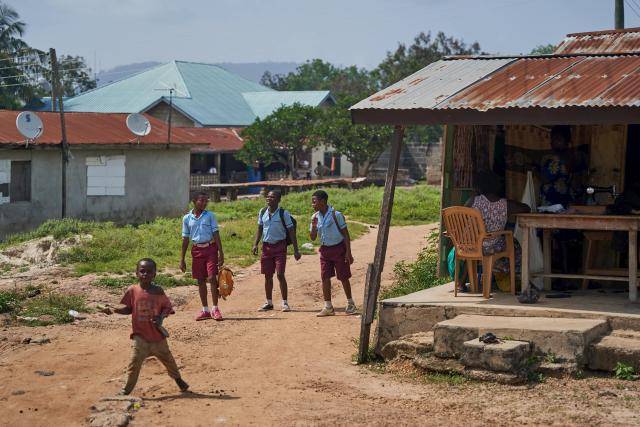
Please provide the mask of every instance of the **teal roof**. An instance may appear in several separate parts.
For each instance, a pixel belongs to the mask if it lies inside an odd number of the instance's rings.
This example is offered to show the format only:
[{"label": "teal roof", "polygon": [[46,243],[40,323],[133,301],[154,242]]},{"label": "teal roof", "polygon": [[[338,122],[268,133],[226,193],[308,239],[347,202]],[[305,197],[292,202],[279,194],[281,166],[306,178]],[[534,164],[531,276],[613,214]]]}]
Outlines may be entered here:
[{"label": "teal roof", "polygon": [[328,98],[333,99],[328,91],[279,92],[231,73],[218,66],[207,64],[179,61],[174,61],[136,74],[124,79],[81,94],[65,102],[65,111],[98,112],[113,112],[128,113],[145,111],[161,102],[169,102],[169,89],[174,88],[173,103],[177,109],[198,123],[203,126],[248,126],[258,117],[264,117],[283,105],[291,105],[296,102],[306,105],[318,106]]},{"label": "teal roof", "polygon": [[244,99],[251,108],[253,112],[258,118],[262,119],[270,114],[274,111],[283,106],[288,106],[297,103],[304,105],[318,106],[327,101],[336,103],[329,91],[261,91],[259,92],[247,92],[242,94]]}]

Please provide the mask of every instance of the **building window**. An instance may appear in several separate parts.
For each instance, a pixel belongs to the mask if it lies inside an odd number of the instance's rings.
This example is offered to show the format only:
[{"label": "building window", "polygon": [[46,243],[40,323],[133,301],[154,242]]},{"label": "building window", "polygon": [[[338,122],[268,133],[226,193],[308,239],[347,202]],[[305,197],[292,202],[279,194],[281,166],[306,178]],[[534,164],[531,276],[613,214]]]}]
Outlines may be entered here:
[{"label": "building window", "polygon": [[31,161],[22,161],[0,160],[0,204],[17,202],[30,201],[31,197]]},{"label": "building window", "polygon": [[87,175],[87,196],[125,196],[125,156],[101,156],[97,157],[86,157]]}]

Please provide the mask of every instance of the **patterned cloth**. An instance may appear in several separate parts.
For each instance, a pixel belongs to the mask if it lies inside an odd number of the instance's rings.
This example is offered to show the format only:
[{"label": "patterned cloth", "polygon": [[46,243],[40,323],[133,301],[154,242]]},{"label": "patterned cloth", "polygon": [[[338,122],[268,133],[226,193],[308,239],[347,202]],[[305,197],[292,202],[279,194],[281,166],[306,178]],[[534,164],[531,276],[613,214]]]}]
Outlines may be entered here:
[{"label": "patterned cloth", "polygon": [[[479,195],[474,198],[472,208],[476,209],[481,213],[485,226],[487,232],[495,232],[505,230],[508,217],[508,213],[507,208],[508,204],[507,199],[502,198],[497,201],[492,202],[483,195]],[[506,241],[503,235],[501,237],[485,239],[483,243],[483,255],[489,255],[501,252],[506,250]],[[509,262],[507,258],[501,258],[494,263],[494,272],[501,272],[505,273],[509,271]],[[520,272],[521,258],[521,248],[517,240],[514,238],[516,272]]]},{"label": "patterned cloth", "polygon": [[544,157],[540,170],[541,181],[542,181],[540,192],[541,200],[541,205],[546,206],[550,206],[556,204],[561,204],[566,207],[572,203],[574,199],[571,188],[571,176],[564,160],[556,154],[552,154]]}]

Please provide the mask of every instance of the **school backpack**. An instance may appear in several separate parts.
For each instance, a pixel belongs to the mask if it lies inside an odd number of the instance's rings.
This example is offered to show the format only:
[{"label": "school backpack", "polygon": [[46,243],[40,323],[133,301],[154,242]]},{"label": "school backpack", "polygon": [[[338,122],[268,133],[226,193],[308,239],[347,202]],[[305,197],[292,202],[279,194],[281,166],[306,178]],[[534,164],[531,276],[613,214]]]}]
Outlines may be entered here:
[{"label": "school backpack", "polygon": [[[292,244],[292,242],[290,236],[286,227],[284,217],[284,213],[285,209],[281,208],[279,210],[279,214],[281,222],[281,223],[285,229],[285,232],[286,238],[285,238],[287,246]],[[296,233],[297,229],[297,222],[295,218],[290,214],[290,216],[293,226],[293,230],[294,234]],[[263,208],[262,208],[259,214],[261,219],[266,209],[267,211],[267,207]]]}]

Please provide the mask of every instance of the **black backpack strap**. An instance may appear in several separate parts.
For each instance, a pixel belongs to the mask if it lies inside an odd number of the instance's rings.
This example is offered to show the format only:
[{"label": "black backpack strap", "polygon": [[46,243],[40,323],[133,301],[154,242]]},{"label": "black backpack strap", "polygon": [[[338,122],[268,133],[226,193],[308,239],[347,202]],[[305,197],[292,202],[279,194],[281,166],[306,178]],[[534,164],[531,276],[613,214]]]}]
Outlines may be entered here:
[{"label": "black backpack strap", "polygon": [[284,214],[284,209],[280,208],[279,209],[279,214],[282,225],[284,227],[285,231],[285,233],[288,233],[287,227],[285,223]]},{"label": "black backpack strap", "polygon": [[[343,234],[342,230],[339,225],[338,222],[336,214],[336,210],[334,209],[332,210],[332,214],[334,222],[334,223],[336,227],[340,233],[341,234]],[[345,220],[346,222],[346,219]]]}]

